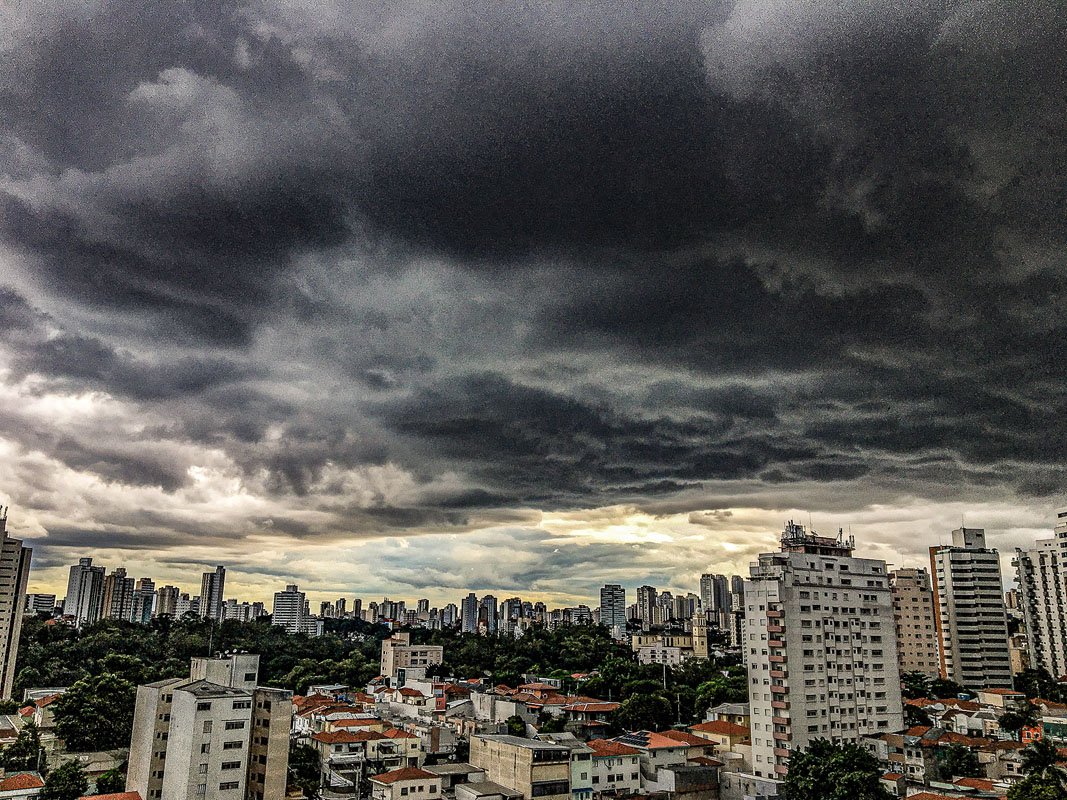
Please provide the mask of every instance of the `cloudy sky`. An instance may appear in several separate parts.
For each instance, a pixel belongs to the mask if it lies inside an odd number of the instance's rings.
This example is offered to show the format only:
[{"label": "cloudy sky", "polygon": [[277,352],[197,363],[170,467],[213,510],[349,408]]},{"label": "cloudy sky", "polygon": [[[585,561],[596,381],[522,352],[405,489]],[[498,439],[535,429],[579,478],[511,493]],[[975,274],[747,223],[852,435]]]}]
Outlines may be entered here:
[{"label": "cloudy sky", "polygon": [[700,571],[741,571],[791,517],[827,532],[851,528],[863,553],[911,565],[964,519],[1004,551],[1047,532],[1067,492],[1067,207],[1067,7],[1059,1],[712,0],[696,3],[398,3],[298,1],[142,4],[80,1],[8,4],[0,19],[0,498],[12,505],[10,527],[35,547],[32,589],[63,592],[65,567],[81,556],[194,589],[204,567],[227,564],[230,595],[262,600],[289,580],[304,585],[316,600],[340,594],[452,600],[467,588],[562,602],[588,598],[603,581],[694,589]]}]

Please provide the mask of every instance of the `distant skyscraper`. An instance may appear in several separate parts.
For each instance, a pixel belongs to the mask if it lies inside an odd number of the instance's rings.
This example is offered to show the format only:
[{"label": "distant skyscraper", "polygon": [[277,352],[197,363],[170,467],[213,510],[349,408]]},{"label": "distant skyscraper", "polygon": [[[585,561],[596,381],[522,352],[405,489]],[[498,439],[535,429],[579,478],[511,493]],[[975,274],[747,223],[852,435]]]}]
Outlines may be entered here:
[{"label": "distant skyscraper", "polygon": [[461,602],[461,631],[470,633],[477,632],[478,626],[478,613],[479,609],[477,596],[473,593],[469,593]]},{"label": "distant skyscraper", "polygon": [[656,623],[657,592],[655,588],[647,585],[638,587],[637,592],[637,603],[638,617],[642,623],[642,627],[647,630],[652,625]]},{"label": "distant skyscraper", "polygon": [[937,677],[940,672],[940,663],[935,619],[936,613],[929,573],[926,569],[902,568],[890,573],[891,590],[894,612],[900,672],[920,672],[931,677]]},{"label": "distant skyscraper", "polygon": [[479,621],[484,621],[487,633],[495,633],[497,629],[498,611],[498,601],[496,597],[492,595],[486,595],[480,600],[479,615]]},{"label": "distant skyscraper", "polygon": [[602,587],[600,591],[600,624],[607,627],[618,635],[625,631],[626,625],[626,594],[623,586],[615,584],[609,584]]},{"label": "distant skyscraper", "polygon": [[1031,549],[1017,548],[1014,561],[1019,589],[1016,595],[1027,636],[1027,646],[1030,668],[1047,670],[1051,676],[1067,675],[1067,508],[1057,511],[1057,522],[1053,537],[1036,541]]},{"label": "distant skyscraper", "polygon": [[952,531],[952,546],[930,547],[931,573],[935,577],[932,584],[938,612],[936,619],[943,676],[971,689],[1013,687],[999,554],[995,549],[986,548],[984,529],[962,528]]},{"label": "distant skyscraper", "polygon": [[456,624],[459,618],[459,610],[457,605],[453,603],[448,603],[442,609],[440,618],[442,627],[450,627]]},{"label": "distant skyscraper", "polygon": [[178,587],[168,585],[160,588],[158,592],[157,602],[155,610],[155,616],[169,615],[173,617],[177,616],[177,603],[180,593]]},{"label": "distant skyscraper", "polygon": [[309,616],[308,609],[308,604],[305,593],[299,591],[296,584],[286,586],[284,591],[275,593],[272,611],[272,623],[283,628],[289,633],[295,634],[305,632],[306,628],[305,620]]},{"label": "distant skyscraper", "polygon": [[201,587],[199,613],[202,619],[221,620],[224,600],[226,569],[222,566],[217,566],[215,572],[208,572],[203,574]]},{"label": "distant skyscraper", "polygon": [[75,626],[79,627],[101,620],[103,613],[103,589],[105,573],[104,566],[92,566],[92,558],[82,558],[77,565],[71,567],[64,606],[64,615],[73,618]]},{"label": "distant skyscraper", "polygon": [[54,614],[56,603],[56,596],[53,594],[46,594],[36,593],[26,595],[25,606],[25,612],[35,614],[47,614],[50,616]]},{"label": "distant skyscraper", "polygon": [[703,574],[700,579],[700,598],[705,612],[713,612],[717,614],[725,614],[731,610],[731,589],[729,580],[725,575]]},{"label": "distant skyscraper", "polygon": [[156,597],[154,581],[149,578],[141,578],[136,583],[133,594],[132,611],[132,620],[144,625],[150,623],[153,613]]},{"label": "distant skyscraper", "polygon": [[0,698],[10,699],[20,636],[32,550],[24,546],[21,540],[10,538],[7,533],[7,508],[0,509]]},{"label": "distant skyscraper", "polygon": [[104,618],[126,621],[132,621],[133,615],[133,598],[135,587],[135,580],[127,577],[125,568],[117,568],[104,578],[103,589],[102,610]]},{"label": "distant skyscraper", "polygon": [[747,610],[744,633],[750,697],[753,769],[758,777],[780,778],[787,773],[790,753],[802,749],[818,738],[855,742],[866,735],[899,731],[904,727],[891,597],[885,561],[854,557],[851,539],[821,537],[790,521],[782,536],[782,552],[761,554],[744,591]]}]

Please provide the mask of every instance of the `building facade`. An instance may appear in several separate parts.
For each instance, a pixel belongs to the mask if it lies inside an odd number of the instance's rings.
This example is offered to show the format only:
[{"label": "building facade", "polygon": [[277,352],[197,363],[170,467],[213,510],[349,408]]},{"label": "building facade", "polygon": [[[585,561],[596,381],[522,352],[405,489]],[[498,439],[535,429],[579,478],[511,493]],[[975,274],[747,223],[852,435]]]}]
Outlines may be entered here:
[{"label": "building facade", "polygon": [[214,572],[203,573],[202,579],[199,610],[200,617],[204,619],[222,620],[222,612],[224,601],[225,581],[226,571],[223,566],[217,566]]},{"label": "building facade", "polygon": [[626,595],[624,587],[620,585],[609,584],[602,587],[600,591],[600,624],[610,629],[614,636],[617,631],[619,635],[626,630]]},{"label": "building facade", "polygon": [[891,571],[890,579],[900,672],[919,672],[931,677],[937,677],[940,673],[940,663],[935,616],[934,596],[931,586],[929,570],[921,568],[904,568]]},{"label": "building facade", "polygon": [[1036,669],[1046,669],[1051,676],[1067,675],[1067,508],[1057,511],[1057,521],[1053,537],[1035,542],[1034,547],[1027,549],[1017,548],[1014,562],[1018,587],[1017,599],[1025,630],[1029,667]]},{"label": "building facade", "polygon": [[816,536],[790,521],[782,536],[782,552],[761,555],[744,589],[746,612],[743,644],[749,679],[753,767],[756,777],[781,779],[787,772],[790,753],[803,748],[816,738],[830,738],[853,743],[866,734],[899,730],[904,726],[891,595],[885,561],[853,557],[853,541]]},{"label": "building facade", "polygon": [[169,679],[138,687],[127,775],[126,791],[137,791],[144,800],[185,800],[192,797],[213,800],[284,800],[287,780],[289,737],[292,719],[292,695],[289,691],[256,687],[259,655],[236,654],[220,658],[198,658],[191,661],[190,677]]},{"label": "building facade", "polygon": [[0,698],[10,699],[26,598],[26,593],[32,550],[23,546],[22,541],[7,536],[7,508],[0,509]]},{"label": "building facade", "polygon": [[102,618],[103,592],[105,569],[101,566],[93,566],[91,558],[82,558],[77,565],[72,566],[70,570],[66,595],[63,606],[64,616],[70,617],[76,627],[96,622]]},{"label": "building facade", "polygon": [[544,800],[570,800],[570,787],[571,755],[568,747],[545,742],[504,735],[475,735],[471,737],[469,761],[471,765],[484,771],[488,780],[514,790],[526,798],[540,798]]},{"label": "building facade", "polygon": [[974,690],[994,687],[1011,688],[1012,680],[1006,612],[998,551],[987,547],[984,529],[960,528],[952,532],[952,545],[930,548],[932,585],[937,613],[935,620],[938,634],[941,676]]}]

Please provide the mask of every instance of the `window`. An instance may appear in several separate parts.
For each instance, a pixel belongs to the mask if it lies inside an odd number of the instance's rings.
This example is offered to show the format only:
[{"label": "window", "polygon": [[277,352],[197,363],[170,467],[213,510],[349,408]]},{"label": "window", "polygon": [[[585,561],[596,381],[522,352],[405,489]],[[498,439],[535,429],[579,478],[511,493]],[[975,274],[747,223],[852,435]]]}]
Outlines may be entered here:
[{"label": "window", "polygon": [[541,797],[555,795],[569,794],[570,790],[569,782],[565,780],[561,781],[545,781],[532,784],[531,797]]},{"label": "window", "polygon": [[205,720],[203,726],[203,734],[211,734],[213,727],[213,720]]},{"label": "window", "polygon": [[208,769],[208,763],[200,763],[198,766],[198,774],[206,774]]},{"label": "window", "polygon": [[241,761],[229,761],[227,762],[222,762],[221,766],[221,770],[240,769],[241,765]]},{"label": "window", "polygon": [[243,709],[247,709],[251,708],[251,700],[234,700],[231,707],[235,710]]},{"label": "window", "polygon": [[241,740],[234,741],[228,741],[223,744],[223,750],[229,750],[242,749],[244,742]]},{"label": "window", "polygon": [[225,730],[239,730],[245,728],[245,720],[232,720],[230,721],[226,721],[225,726]]},{"label": "window", "polygon": [[401,796],[406,796],[410,790],[406,787],[401,787]]},{"label": "window", "polygon": [[207,711],[211,710],[211,702],[198,702],[196,709],[198,711]]},{"label": "window", "polygon": [[230,781],[228,782],[223,782],[219,784],[219,790],[230,790],[235,789],[239,787],[239,781]]},{"label": "window", "polygon": [[255,672],[249,672],[244,674],[244,682],[254,682],[257,676]]},{"label": "window", "polygon": [[196,788],[196,795],[201,797],[206,795],[206,784],[198,784]]},{"label": "window", "polygon": [[201,746],[201,753],[204,754],[210,753],[210,743],[203,743]]}]

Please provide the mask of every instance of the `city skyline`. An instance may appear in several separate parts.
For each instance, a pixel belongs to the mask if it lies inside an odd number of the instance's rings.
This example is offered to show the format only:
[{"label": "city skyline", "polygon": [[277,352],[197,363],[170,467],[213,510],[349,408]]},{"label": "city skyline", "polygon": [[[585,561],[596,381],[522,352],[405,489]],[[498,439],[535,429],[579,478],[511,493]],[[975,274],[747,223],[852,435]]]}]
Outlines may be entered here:
[{"label": "city skyline", "polygon": [[604,582],[687,586],[703,570],[741,574],[791,517],[826,533],[850,526],[870,557],[920,567],[924,550],[961,524],[982,527],[1002,556],[1047,534],[1067,495],[1067,406],[1065,229],[1058,199],[1067,153],[1055,122],[1067,116],[1064,3],[919,3],[726,1],[651,3],[621,14],[610,5],[332,4],[159,4],[134,15],[121,3],[16,4],[0,43],[0,502],[13,508],[10,531],[34,550],[33,590],[61,593],[62,569],[83,556],[182,586],[205,565],[227,564],[230,596],[265,598],[264,584],[313,586],[320,595],[451,592],[467,587],[565,601]]}]

